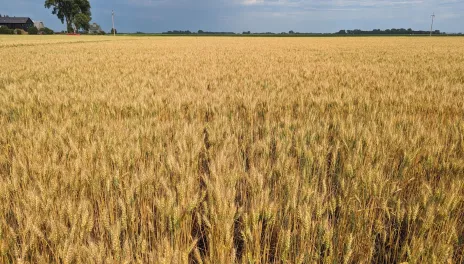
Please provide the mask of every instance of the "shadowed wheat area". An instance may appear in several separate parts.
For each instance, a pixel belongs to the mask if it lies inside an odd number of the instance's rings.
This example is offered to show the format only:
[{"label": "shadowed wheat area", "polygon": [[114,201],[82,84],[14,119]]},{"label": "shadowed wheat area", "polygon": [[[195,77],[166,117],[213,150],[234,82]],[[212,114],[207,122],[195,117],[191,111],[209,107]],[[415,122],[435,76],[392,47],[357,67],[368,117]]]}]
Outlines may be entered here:
[{"label": "shadowed wheat area", "polygon": [[464,38],[393,37],[377,38],[286,38],[166,37],[153,38],[69,37],[23,37],[0,37],[0,263],[399,263],[463,263],[464,257]]}]

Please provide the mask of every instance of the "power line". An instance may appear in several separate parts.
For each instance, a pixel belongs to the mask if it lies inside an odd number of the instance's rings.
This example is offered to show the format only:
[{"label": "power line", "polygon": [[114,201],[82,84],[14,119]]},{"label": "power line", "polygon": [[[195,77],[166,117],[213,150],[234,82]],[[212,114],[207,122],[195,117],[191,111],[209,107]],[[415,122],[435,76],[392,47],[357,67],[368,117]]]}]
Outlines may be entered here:
[{"label": "power line", "polygon": [[433,29],[434,19],[435,17],[434,12],[431,16],[432,20],[430,32],[430,36],[432,36]]},{"label": "power line", "polygon": [[112,10],[112,22],[113,34],[115,37],[116,29],[115,31],[114,20],[114,10]]}]

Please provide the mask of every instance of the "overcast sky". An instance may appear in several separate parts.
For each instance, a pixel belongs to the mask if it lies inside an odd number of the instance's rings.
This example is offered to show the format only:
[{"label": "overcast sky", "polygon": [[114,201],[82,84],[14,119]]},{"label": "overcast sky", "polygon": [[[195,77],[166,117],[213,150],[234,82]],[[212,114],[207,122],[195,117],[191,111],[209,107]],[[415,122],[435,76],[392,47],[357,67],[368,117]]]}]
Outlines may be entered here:
[{"label": "overcast sky", "polygon": [[[436,16],[435,28],[448,32],[464,32],[464,0],[90,0],[92,7],[92,15],[93,21],[101,25],[104,30],[109,31],[111,27],[111,10],[114,9],[116,16],[116,27],[119,32],[160,32],[170,30],[187,30],[196,31],[200,29],[207,31],[229,31],[240,32],[249,30],[253,32],[287,32],[291,30],[302,32],[335,32],[341,29],[409,28],[426,30],[430,28],[430,16],[434,11]],[[47,9],[43,7],[44,0],[19,0],[5,1],[0,6],[0,14],[12,16],[27,16],[35,20],[43,21],[45,25],[55,30],[62,30],[66,27]]]}]

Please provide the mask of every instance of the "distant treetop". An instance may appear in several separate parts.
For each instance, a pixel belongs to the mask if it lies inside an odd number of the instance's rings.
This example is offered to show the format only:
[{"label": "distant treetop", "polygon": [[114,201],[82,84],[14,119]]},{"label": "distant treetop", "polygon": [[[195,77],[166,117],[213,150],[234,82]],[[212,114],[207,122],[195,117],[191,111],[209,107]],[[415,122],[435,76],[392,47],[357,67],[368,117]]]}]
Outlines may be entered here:
[{"label": "distant treetop", "polygon": [[[368,31],[358,29],[350,30],[346,30],[342,29],[335,34],[341,34],[341,35],[345,34],[354,35],[379,35],[383,34],[390,35],[394,35],[403,34],[408,35],[425,34],[429,34],[430,32],[431,31],[419,30],[413,30],[410,28],[406,29],[402,28],[399,29],[393,28],[392,29],[388,29],[384,30],[379,29],[367,30]],[[444,32],[440,32],[440,30],[436,30],[432,32],[435,34],[444,34]]]}]

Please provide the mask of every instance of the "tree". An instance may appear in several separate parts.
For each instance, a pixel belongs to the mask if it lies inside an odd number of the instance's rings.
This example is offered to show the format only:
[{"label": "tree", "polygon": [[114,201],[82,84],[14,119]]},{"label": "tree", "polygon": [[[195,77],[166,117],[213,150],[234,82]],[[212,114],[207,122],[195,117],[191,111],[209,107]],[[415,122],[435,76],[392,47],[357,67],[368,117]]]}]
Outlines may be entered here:
[{"label": "tree", "polygon": [[12,29],[10,29],[6,26],[0,26],[0,34],[14,34],[14,30]]},{"label": "tree", "polygon": [[294,32],[295,31],[291,30],[290,29],[289,34],[294,34]]},{"label": "tree", "polygon": [[49,35],[54,34],[54,31],[51,29],[47,27],[45,27],[39,30],[39,31],[44,33],[45,34]]},{"label": "tree", "polygon": [[111,29],[111,32],[109,33],[113,34],[114,31],[114,34],[117,34],[117,29]]},{"label": "tree", "polygon": [[[91,16],[91,8],[90,4],[88,0],[45,0],[44,6],[47,8],[53,8],[52,14],[56,15],[60,19],[63,24],[66,22],[67,30],[69,32],[73,32],[73,25],[77,28],[83,28],[88,27],[88,22],[90,22]],[[87,25],[85,25],[85,21],[88,19]],[[80,13],[87,17],[81,16],[83,15],[78,16]]]},{"label": "tree", "polygon": [[341,30],[337,33],[340,34],[346,34],[346,30]]},{"label": "tree", "polygon": [[90,23],[89,25],[91,19],[88,15],[81,13],[80,13],[75,16],[73,21],[75,26],[76,30],[79,31],[79,29],[84,29],[82,30],[88,31],[90,27]]},{"label": "tree", "polygon": [[205,32],[202,30],[198,30],[198,34],[203,34]]},{"label": "tree", "polygon": [[39,31],[37,28],[38,27],[33,26],[31,27],[29,27],[27,31],[29,35],[37,35]]}]

